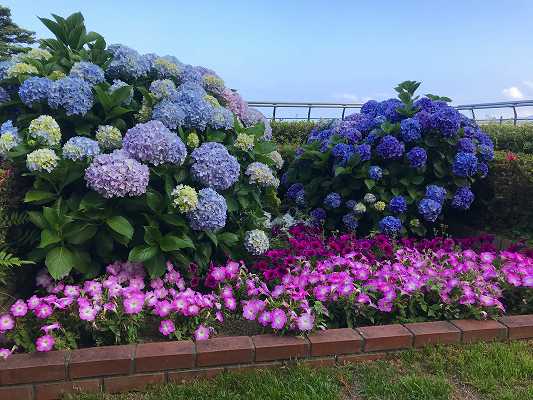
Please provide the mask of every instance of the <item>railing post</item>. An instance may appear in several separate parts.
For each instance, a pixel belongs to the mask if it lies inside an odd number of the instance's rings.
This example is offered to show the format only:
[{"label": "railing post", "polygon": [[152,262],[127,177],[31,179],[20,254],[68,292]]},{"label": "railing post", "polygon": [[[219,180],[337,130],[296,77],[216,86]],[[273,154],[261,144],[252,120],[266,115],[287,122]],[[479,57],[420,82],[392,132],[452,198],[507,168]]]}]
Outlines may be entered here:
[{"label": "railing post", "polygon": [[517,113],[516,108],[513,104],[512,109],[513,107],[514,119],[514,126],[518,125],[517,124]]},{"label": "railing post", "polygon": [[475,123],[476,121],[476,117],[475,112],[473,107],[471,110],[473,120],[474,120]]},{"label": "railing post", "polygon": [[276,117],[276,106],[277,105],[273,104],[273,109],[272,120],[275,121]]},{"label": "railing post", "polygon": [[346,107],[346,106],[343,106],[343,109],[341,118],[343,121],[345,117]]},{"label": "railing post", "polygon": [[308,109],[307,120],[308,121],[310,121],[311,111],[312,105],[309,105]]}]

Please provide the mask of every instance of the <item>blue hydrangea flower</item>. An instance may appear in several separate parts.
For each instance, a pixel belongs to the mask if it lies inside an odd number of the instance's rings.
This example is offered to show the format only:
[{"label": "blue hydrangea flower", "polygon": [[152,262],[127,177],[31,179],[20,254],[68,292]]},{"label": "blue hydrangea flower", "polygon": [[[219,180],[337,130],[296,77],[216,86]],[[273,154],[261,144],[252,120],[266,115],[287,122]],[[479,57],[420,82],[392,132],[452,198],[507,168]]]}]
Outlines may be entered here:
[{"label": "blue hydrangea flower", "polygon": [[410,167],[415,168],[421,168],[425,166],[427,161],[427,155],[426,150],[420,147],[413,147],[406,155],[409,162]]},{"label": "blue hydrangea flower", "polygon": [[481,176],[479,177],[484,178],[488,175],[489,169],[489,168],[487,164],[483,162],[479,162],[478,164],[478,168],[477,173]]},{"label": "blue hydrangea flower", "polygon": [[426,111],[419,111],[413,118],[417,120],[420,125],[422,132],[427,132],[431,130],[432,128],[432,114]]},{"label": "blue hydrangea flower", "polygon": [[378,225],[380,232],[392,237],[397,236],[400,232],[402,228],[402,224],[400,219],[396,217],[392,216],[387,216],[380,220]]},{"label": "blue hydrangea flower", "polygon": [[93,95],[91,87],[89,83],[79,78],[66,77],[53,82],[48,97],[48,103],[51,108],[56,109],[62,106],[65,110],[67,115],[84,115],[90,110],[93,105]]},{"label": "blue hydrangea flower", "polygon": [[33,104],[46,100],[50,91],[52,84],[52,80],[45,77],[32,77],[25,80],[21,85],[18,92],[20,97],[21,101],[29,107],[32,107]]},{"label": "blue hydrangea flower", "polygon": [[415,118],[408,118],[401,121],[400,126],[401,130],[401,134],[403,141],[408,142],[413,142],[419,140],[421,137],[421,126],[419,121]]},{"label": "blue hydrangea flower", "polygon": [[78,78],[86,81],[93,85],[99,84],[105,80],[104,71],[97,65],[90,62],[83,61],[74,63],[71,69],[69,75],[74,78]]},{"label": "blue hydrangea flower", "polygon": [[372,117],[372,118],[376,116],[378,112],[379,108],[379,104],[377,101],[373,100],[369,100],[363,104],[360,111],[362,114],[366,114]]},{"label": "blue hydrangea flower", "polygon": [[328,208],[332,209],[337,208],[342,204],[342,199],[341,197],[338,193],[334,192],[330,192],[325,198],[323,202],[327,209]]},{"label": "blue hydrangea flower", "polygon": [[350,115],[345,118],[345,122],[350,123],[350,126],[362,134],[370,131],[377,126],[376,117],[372,117],[371,115],[365,114],[356,113],[351,115]]},{"label": "blue hydrangea flower", "polygon": [[334,156],[336,165],[345,166],[350,159],[353,155],[355,151],[353,146],[348,144],[342,143],[337,143],[332,149],[332,155]]},{"label": "blue hydrangea flower", "polygon": [[154,60],[152,67],[158,77],[163,78],[179,78],[183,71],[183,65],[176,57],[170,56],[162,56],[164,57],[159,57]]},{"label": "blue hydrangea flower", "polygon": [[403,155],[405,147],[403,143],[401,142],[395,137],[391,135],[387,135],[382,138],[380,142],[376,148],[376,150],[379,156],[384,159],[395,159],[399,158]]},{"label": "blue hydrangea flower", "polygon": [[346,201],[345,205],[349,210],[353,210],[355,207],[357,203],[355,200],[350,200]]},{"label": "blue hydrangea flower", "polygon": [[433,200],[441,204],[445,201],[447,192],[446,189],[440,186],[436,185],[427,185],[426,188],[425,197]]},{"label": "blue hydrangea flower", "polygon": [[18,135],[18,127],[14,126],[11,120],[4,122],[0,127],[0,155],[4,155],[22,142],[22,138]]},{"label": "blue hydrangea flower", "polygon": [[318,222],[321,222],[326,220],[327,215],[326,211],[322,208],[314,208],[310,213],[310,217],[314,220]]},{"label": "blue hydrangea flower", "polygon": [[227,211],[227,206],[225,198],[219,194],[214,190],[210,188],[203,188],[198,193],[198,203],[195,209],[187,214],[190,226],[193,230],[213,232],[220,230],[226,225]]},{"label": "blue hydrangea flower", "polygon": [[121,150],[116,150],[110,154],[101,154],[95,157],[92,163],[85,171],[85,179],[89,188],[93,189],[105,198],[110,198],[132,196],[139,196],[145,193],[148,185],[149,177],[149,168],[135,160],[130,158],[128,154]]},{"label": "blue hydrangea flower", "polygon": [[399,195],[400,196],[397,196],[393,197],[389,203],[389,210],[394,213],[397,214],[401,214],[406,212],[407,210],[407,203],[404,197]]},{"label": "blue hydrangea flower", "polygon": [[477,130],[474,134],[475,139],[482,145],[486,145],[493,148],[494,146],[493,142],[489,135],[479,129],[477,129]]},{"label": "blue hydrangea flower", "polygon": [[362,144],[355,146],[355,153],[359,155],[359,158],[361,162],[369,161],[371,157],[371,146],[368,144]]},{"label": "blue hydrangea flower", "polygon": [[204,131],[213,118],[214,108],[212,104],[205,100],[206,93],[203,87],[198,84],[182,84],[178,89],[176,95],[171,98],[176,103],[182,108],[185,113],[185,118],[183,123],[185,128],[196,129]]},{"label": "blue hydrangea flower", "polygon": [[382,169],[378,166],[371,166],[368,171],[368,175],[370,179],[377,180],[381,179],[383,175],[383,173]]},{"label": "blue hydrangea flower", "polygon": [[112,44],[106,49],[112,53],[112,59],[105,72],[112,78],[120,78],[125,80],[136,79],[146,76],[152,68],[154,57],[143,57],[135,50],[123,45],[117,44]]},{"label": "blue hydrangea flower", "polygon": [[63,157],[74,161],[78,161],[82,160],[86,158],[91,158],[100,154],[100,150],[98,142],[86,137],[77,136],[69,139],[63,146]]},{"label": "blue hydrangea flower", "polygon": [[475,126],[467,125],[468,126],[464,126],[463,131],[464,129],[464,136],[470,138],[474,138],[479,131],[480,133],[480,131],[479,127]]},{"label": "blue hydrangea flower", "polygon": [[342,216],[342,221],[343,223],[349,230],[354,231],[357,229],[359,222],[356,214],[354,213],[348,213]]},{"label": "blue hydrangea flower", "polygon": [[[214,107],[211,119],[209,123],[209,126],[214,129],[228,130],[233,128],[234,120],[234,115],[230,110],[223,107]],[[265,138],[264,136],[262,140],[271,140]]]},{"label": "blue hydrangea flower", "polygon": [[193,179],[202,185],[213,188],[216,190],[225,190],[229,188],[238,181],[240,172],[240,165],[236,158],[229,153],[224,145],[214,142],[206,142],[192,152],[191,157],[193,162],[190,172]]},{"label": "blue hydrangea flower", "polygon": [[397,110],[403,106],[403,103],[398,99],[393,98],[382,101],[379,105],[378,114],[384,116],[388,120],[392,122],[396,122],[400,121],[401,117],[398,113]]},{"label": "blue hydrangea flower", "polygon": [[14,61],[8,60],[6,61],[0,61],[0,80],[3,80],[7,78],[7,72],[15,63]]},{"label": "blue hydrangea flower", "polygon": [[155,105],[152,112],[152,118],[155,120],[161,121],[167,128],[171,129],[175,129],[180,126],[183,126],[186,116],[185,112],[178,103],[176,103],[168,99],[164,99]]},{"label": "blue hydrangea flower", "polygon": [[345,139],[350,143],[353,144],[361,140],[362,136],[361,132],[357,128],[357,122],[353,121],[346,120],[340,122],[334,129],[335,133],[339,136]]},{"label": "blue hydrangea flower", "polygon": [[457,134],[460,127],[461,119],[461,114],[457,110],[452,107],[448,106],[443,106],[438,109],[435,113],[431,115],[431,124],[432,128],[439,131],[443,137],[451,137]]},{"label": "blue hydrangea flower", "polygon": [[429,222],[435,222],[442,210],[442,205],[441,203],[430,198],[423,198],[418,204],[418,210],[423,219]]},{"label": "blue hydrangea flower", "polygon": [[440,101],[434,101],[426,97],[422,97],[414,102],[414,107],[419,109],[420,111],[424,111],[430,113],[434,113],[438,111],[440,109],[446,106],[447,106],[446,102]]},{"label": "blue hydrangea flower", "polygon": [[491,161],[494,159],[494,148],[491,146],[485,144],[481,144],[479,147],[479,156],[481,160],[486,162]]},{"label": "blue hydrangea flower", "polygon": [[167,163],[178,165],[183,164],[187,154],[186,148],[184,144],[178,136],[163,125],[160,121],[153,120],[146,123],[140,123],[129,129],[126,133],[123,139],[123,150],[127,152],[133,158],[156,165]]},{"label": "blue hydrangea flower", "polygon": [[290,200],[295,200],[298,193],[304,189],[304,188],[303,184],[299,183],[293,183],[288,189],[286,193],[287,198],[292,199]]},{"label": "blue hydrangea flower", "polygon": [[455,157],[454,161],[452,165],[452,173],[457,176],[462,177],[471,177],[475,175],[477,171],[478,165],[478,160],[476,156],[472,153],[458,152]]},{"label": "blue hydrangea flower", "polygon": [[452,207],[463,210],[469,209],[475,197],[473,193],[469,187],[459,187],[455,193],[451,203]]},{"label": "blue hydrangea flower", "polygon": [[295,202],[298,206],[303,207],[306,205],[305,194],[305,190],[301,189],[296,195],[295,198]]},{"label": "blue hydrangea flower", "polygon": [[177,91],[176,86],[172,80],[168,79],[161,80],[157,80],[153,81],[150,85],[150,92],[156,99],[160,100],[166,98],[171,98],[177,95]]},{"label": "blue hydrangea flower", "polygon": [[374,132],[370,132],[366,138],[365,139],[365,143],[372,145],[376,144],[380,138],[380,136],[378,133]]},{"label": "blue hydrangea flower", "polygon": [[458,151],[462,152],[471,153],[476,153],[476,145],[472,139],[468,137],[463,137],[465,138],[461,138],[458,142]]},{"label": "blue hydrangea flower", "polygon": [[117,90],[123,87],[130,86],[130,93],[128,97],[121,103],[124,105],[129,105],[133,99],[134,92],[132,87],[125,82],[122,81],[118,79],[114,79],[116,80],[113,80],[113,84],[109,87],[108,91],[109,93],[113,93]]}]

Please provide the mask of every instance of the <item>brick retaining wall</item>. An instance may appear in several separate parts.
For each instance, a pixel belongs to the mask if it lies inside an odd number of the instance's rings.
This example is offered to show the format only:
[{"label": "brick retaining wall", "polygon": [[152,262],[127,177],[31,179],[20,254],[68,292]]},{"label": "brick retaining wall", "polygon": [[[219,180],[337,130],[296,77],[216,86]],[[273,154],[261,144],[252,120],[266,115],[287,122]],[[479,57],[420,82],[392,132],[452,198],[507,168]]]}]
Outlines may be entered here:
[{"label": "brick retaining wall", "polygon": [[104,391],[112,393],[143,389],[149,385],[170,382],[182,383],[200,377],[212,377],[225,370],[246,370],[275,367],[294,360],[313,366],[326,366],[391,357],[396,351],[436,344],[472,343],[480,341],[509,340],[533,338],[533,315],[503,317],[496,321],[459,320],[415,323],[326,330],[303,337],[264,335],[214,338],[204,342],[181,341],[148,343],[135,345],[113,346],[30,354],[16,354],[4,361],[0,359],[0,399],[19,400],[41,400],[58,399],[63,393]]}]

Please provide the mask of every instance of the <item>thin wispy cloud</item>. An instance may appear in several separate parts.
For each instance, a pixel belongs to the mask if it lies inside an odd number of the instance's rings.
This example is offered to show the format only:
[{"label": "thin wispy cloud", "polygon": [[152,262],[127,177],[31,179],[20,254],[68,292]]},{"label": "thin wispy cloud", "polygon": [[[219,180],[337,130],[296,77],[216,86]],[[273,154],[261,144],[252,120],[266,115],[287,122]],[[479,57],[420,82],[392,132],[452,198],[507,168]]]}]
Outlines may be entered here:
[{"label": "thin wispy cloud", "polygon": [[511,86],[511,87],[503,89],[502,94],[506,97],[513,100],[520,100],[525,98],[524,94],[522,92],[519,88],[515,86]]}]

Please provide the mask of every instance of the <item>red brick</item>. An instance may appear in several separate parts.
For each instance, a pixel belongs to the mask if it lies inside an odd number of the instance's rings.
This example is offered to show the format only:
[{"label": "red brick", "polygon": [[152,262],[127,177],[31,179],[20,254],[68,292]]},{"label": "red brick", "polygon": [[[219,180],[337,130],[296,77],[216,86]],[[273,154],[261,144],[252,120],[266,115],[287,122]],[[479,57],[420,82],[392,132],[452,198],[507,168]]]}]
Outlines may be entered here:
[{"label": "red brick", "polygon": [[200,379],[209,379],[213,378],[225,371],[224,367],[218,367],[216,368],[208,368],[199,370],[179,371],[173,371],[168,373],[168,377],[169,381],[174,383],[179,384],[185,383]]},{"label": "red brick", "polygon": [[375,326],[361,327],[356,329],[364,337],[364,352],[410,348],[412,345],[412,335],[404,326],[397,324],[391,325]]},{"label": "red brick", "polygon": [[303,360],[302,363],[307,366],[309,366],[313,368],[316,368],[331,367],[336,365],[336,362],[335,357],[326,357],[322,358],[316,358]]},{"label": "red brick", "polygon": [[61,380],[65,380],[65,361],[66,353],[62,351],[52,351],[54,352],[23,354],[16,354],[11,356],[5,361],[0,361],[0,386],[5,385],[30,383]]},{"label": "red brick", "polygon": [[331,355],[348,354],[359,353],[361,351],[363,340],[359,334],[353,330],[348,328],[342,329],[334,329],[319,331],[313,334],[309,335],[308,339],[311,345],[311,356],[315,357]]},{"label": "red brick", "polygon": [[0,399],[13,400],[33,400],[33,391],[31,386],[15,386],[13,387],[0,387]]},{"label": "red brick", "polygon": [[414,334],[414,347],[421,347],[429,345],[442,344],[449,344],[460,343],[461,339],[461,331],[447,321],[438,321],[434,322],[425,322],[404,324],[405,327]]},{"label": "red brick", "polygon": [[508,335],[509,339],[522,339],[533,338],[533,314],[528,315],[524,315],[506,316],[499,319],[499,321],[508,327]]},{"label": "red brick", "polygon": [[253,360],[253,344],[249,336],[240,336],[236,337],[223,337],[211,339],[204,341],[196,341],[197,366],[201,367],[206,366],[211,366],[246,363],[251,363]]},{"label": "red brick", "polygon": [[160,371],[172,369],[190,369],[194,367],[194,343],[191,341],[175,341],[171,342],[147,343],[138,345],[135,354],[135,368],[136,372],[147,372]]},{"label": "red brick", "polygon": [[258,335],[252,337],[255,347],[255,362],[268,361],[272,361],[290,359],[299,359],[307,357],[309,353],[309,343],[305,339],[297,337],[268,335]]},{"label": "red brick", "polygon": [[108,375],[125,374],[129,373],[132,369],[132,363],[135,346],[131,345],[123,346],[108,346],[83,349],[72,351],[69,364],[69,375],[71,379],[87,377],[102,376]]},{"label": "red brick", "polygon": [[150,374],[139,374],[133,375],[104,378],[104,391],[108,393],[117,393],[145,389],[149,386],[165,383],[165,372]]},{"label": "red brick", "polygon": [[245,372],[251,372],[275,368],[279,368],[283,366],[283,362],[265,362],[261,363],[258,363],[246,365],[230,366],[226,367],[226,371]]},{"label": "red brick", "polygon": [[100,379],[88,379],[90,380],[85,380],[62,382],[39,384],[35,386],[35,400],[54,400],[63,398],[64,394],[81,393],[81,392],[88,393],[93,393],[100,392],[101,388]]},{"label": "red brick", "polygon": [[493,320],[453,320],[449,321],[462,331],[462,341],[465,343],[471,343],[481,341],[504,340],[507,336],[507,328],[498,322]]},{"label": "red brick", "polygon": [[355,363],[372,361],[389,358],[392,355],[382,352],[380,353],[363,354],[347,355],[342,355],[337,358],[337,362],[341,365]]}]

